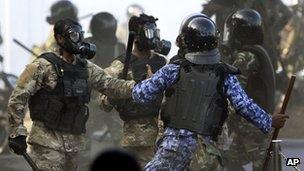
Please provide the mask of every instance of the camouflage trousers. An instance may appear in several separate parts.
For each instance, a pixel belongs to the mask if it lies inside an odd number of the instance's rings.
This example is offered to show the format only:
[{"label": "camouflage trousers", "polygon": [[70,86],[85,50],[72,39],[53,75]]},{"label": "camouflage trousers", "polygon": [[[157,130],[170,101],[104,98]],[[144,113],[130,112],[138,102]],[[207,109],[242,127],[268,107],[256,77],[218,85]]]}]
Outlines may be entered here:
[{"label": "camouflage trousers", "polygon": [[72,152],[71,153],[58,151],[36,144],[32,144],[31,148],[31,152],[30,155],[35,163],[36,163],[39,169],[43,171],[77,171],[78,169],[78,153]]},{"label": "camouflage trousers", "polygon": [[152,160],[146,165],[144,170],[149,171],[153,171],[157,170],[164,171],[182,171],[186,169],[189,165],[192,158],[196,150],[197,146],[197,137],[195,136],[184,136],[164,135],[158,142],[158,148]]},{"label": "camouflage trousers", "polygon": [[[251,140],[256,142],[254,144],[250,143],[242,142],[246,139],[243,137],[235,137],[228,151],[226,151],[224,155],[226,160],[228,161],[226,167],[227,171],[241,171],[245,170],[242,166],[252,162],[252,170],[254,171],[258,171],[262,170],[262,168],[265,157],[267,145],[266,141],[261,140],[259,136],[255,136],[258,140]],[[259,143],[258,145],[256,144]]]},{"label": "camouflage trousers", "polygon": [[233,139],[229,149],[224,153],[224,157],[227,162],[226,167],[227,171],[243,171],[244,169],[242,166],[252,162],[253,165],[252,170],[254,171],[258,171],[262,170],[262,166],[264,161],[269,138],[269,135],[265,135],[258,129],[239,116],[235,115],[231,115],[228,121],[228,125]]},{"label": "camouflage trousers", "polygon": [[220,151],[216,145],[217,144],[206,144],[202,138],[200,137],[199,136],[198,142],[198,146],[190,165],[188,169],[190,171],[214,171],[223,169],[221,167],[222,156]]}]

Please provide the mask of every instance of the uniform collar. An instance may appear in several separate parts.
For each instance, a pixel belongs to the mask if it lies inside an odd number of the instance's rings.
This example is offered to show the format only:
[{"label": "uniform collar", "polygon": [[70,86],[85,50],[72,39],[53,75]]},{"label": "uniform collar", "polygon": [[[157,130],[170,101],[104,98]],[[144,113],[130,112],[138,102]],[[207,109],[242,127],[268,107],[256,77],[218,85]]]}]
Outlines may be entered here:
[{"label": "uniform collar", "polygon": [[185,54],[185,58],[190,62],[196,64],[214,64],[219,63],[221,58],[220,53],[218,49],[213,49],[213,50],[206,52],[197,52],[189,53]]}]

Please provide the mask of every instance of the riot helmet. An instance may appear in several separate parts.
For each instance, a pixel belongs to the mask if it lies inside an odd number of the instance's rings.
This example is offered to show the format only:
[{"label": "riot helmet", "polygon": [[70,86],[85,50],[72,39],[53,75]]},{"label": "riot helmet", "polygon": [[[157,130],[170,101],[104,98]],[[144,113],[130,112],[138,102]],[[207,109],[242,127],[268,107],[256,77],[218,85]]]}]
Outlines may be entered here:
[{"label": "riot helmet", "polygon": [[99,13],[94,15],[90,23],[90,29],[93,36],[94,37],[99,40],[106,39],[115,38],[115,35],[117,27],[117,21],[113,15],[107,12],[101,12]]},{"label": "riot helmet", "polygon": [[217,48],[218,47],[219,35],[220,34],[216,26],[216,25],[210,18],[203,14],[199,13],[195,13],[188,16],[183,20],[180,28],[179,35],[176,40],[177,46],[181,49],[186,49],[188,53],[195,52],[199,52],[210,51]]},{"label": "riot helmet", "polygon": [[135,43],[139,49],[140,50],[152,50],[156,52],[161,54],[166,55],[170,52],[171,47],[171,43],[169,41],[161,39],[160,35],[160,31],[157,27],[156,22],[159,19],[152,17],[154,16],[149,16],[145,14],[141,14],[139,17],[135,16],[131,17],[129,21],[129,30],[131,34],[135,34]]},{"label": "riot helmet", "polygon": [[[84,35],[83,37],[84,31],[83,32],[82,29],[81,25],[77,22],[70,19],[64,19],[57,21],[54,26],[54,35],[58,45],[63,49],[72,54],[80,54],[88,59],[90,59],[94,57],[96,52],[96,46],[93,44],[84,42]],[[58,42],[58,37],[56,36],[60,36],[63,38],[64,42],[62,43]]]},{"label": "riot helmet", "polygon": [[224,33],[224,42],[227,42],[233,45],[233,44],[246,45],[263,44],[263,34],[262,19],[259,13],[256,11],[252,9],[243,9],[233,13],[228,16],[225,22]]},{"label": "riot helmet", "polygon": [[68,0],[59,0],[52,5],[50,9],[51,13],[51,15],[46,18],[47,22],[52,25],[56,23],[58,20],[67,18],[71,19],[75,21],[79,20],[78,19],[77,14],[78,16],[78,10],[76,6],[71,2]]}]

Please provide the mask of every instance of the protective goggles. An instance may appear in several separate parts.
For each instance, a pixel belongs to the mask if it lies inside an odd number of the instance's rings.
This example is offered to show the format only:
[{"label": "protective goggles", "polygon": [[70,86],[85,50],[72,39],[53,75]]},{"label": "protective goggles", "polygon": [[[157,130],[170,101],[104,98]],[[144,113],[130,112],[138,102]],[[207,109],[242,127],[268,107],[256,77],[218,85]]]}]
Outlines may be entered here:
[{"label": "protective goggles", "polygon": [[69,28],[68,28],[66,33],[65,36],[65,37],[69,38],[72,42],[77,43],[83,41],[84,37],[84,31],[82,31],[81,27],[71,27]]},{"label": "protective goggles", "polygon": [[156,28],[155,24],[147,24],[143,27],[144,33],[146,38],[150,39],[155,38],[160,38],[160,30]]}]

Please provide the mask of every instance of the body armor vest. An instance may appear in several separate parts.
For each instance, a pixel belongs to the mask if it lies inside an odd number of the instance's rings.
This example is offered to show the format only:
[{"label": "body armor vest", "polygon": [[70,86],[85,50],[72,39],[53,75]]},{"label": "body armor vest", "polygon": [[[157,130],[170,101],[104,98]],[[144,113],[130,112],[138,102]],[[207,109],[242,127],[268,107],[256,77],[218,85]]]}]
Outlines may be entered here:
[{"label": "body armor vest", "polygon": [[57,74],[57,83],[56,87],[52,90],[48,90],[44,88],[40,89],[37,93],[30,98],[29,105],[31,119],[34,121],[39,121],[43,122],[46,127],[56,131],[74,134],[78,134],[85,133],[86,130],[85,127],[89,114],[88,108],[86,105],[90,99],[90,88],[88,84],[88,79],[89,75],[86,66],[86,61],[82,59],[78,58],[77,59],[76,65],[70,64],[61,59],[52,53],[45,53],[40,56],[40,58],[43,58],[52,63],[55,70]]},{"label": "body armor vest", "polygon": [[162,113],[162,120],[164,121],[165,125],[173,128],[186,129],[205,136],[211,136],[215,141],[222,130],[222,126],[227,116],[227,98],[223,92],[224,86],[224,80],[228,74],[238,74],[238,69],[223,63],[208,65],[194,65],[187,61],[181,63],[180,73],[180,77],[178,82],[166,91],[166,103],[163,108]]},{"label": "body armor vest", "polygon": [[[132,99],[122,100],[118,100],[118,102],[114,105],[116,110],[118,111],[122,120],[127,120],[144,117],[154,117],[158,115],[162,100],[163,96],[161,93],[156,99],[156,100],[148,104],[141,104],[137,103]],[[146,70],[147,72],[146,64],[150,65],[153,73],[154,73],[166,64],[166,59],[163,57],[156,54],[152,54],[154,55],[150,58],[146,58],[142,59],[137,58],[132,55],[131,61],[130,64],[130,70],[132,71],[133,79],[137,82],[138,82],[146,78]],[[123,64],[124,62],[124,56],[121,56],[117,58],[120,60]]]}]

